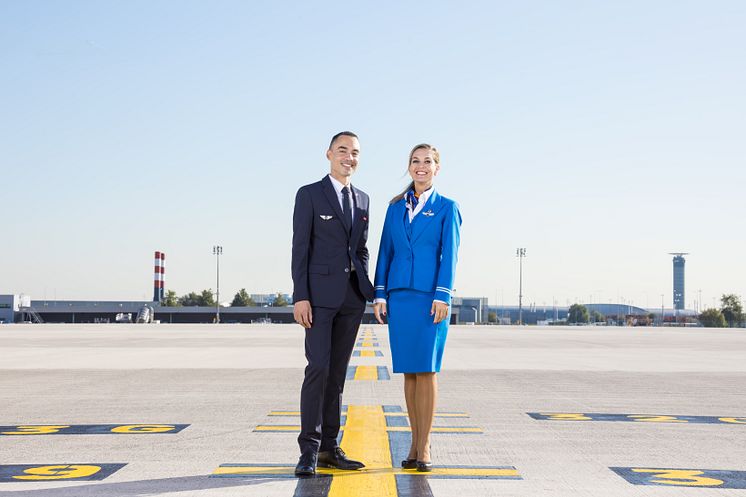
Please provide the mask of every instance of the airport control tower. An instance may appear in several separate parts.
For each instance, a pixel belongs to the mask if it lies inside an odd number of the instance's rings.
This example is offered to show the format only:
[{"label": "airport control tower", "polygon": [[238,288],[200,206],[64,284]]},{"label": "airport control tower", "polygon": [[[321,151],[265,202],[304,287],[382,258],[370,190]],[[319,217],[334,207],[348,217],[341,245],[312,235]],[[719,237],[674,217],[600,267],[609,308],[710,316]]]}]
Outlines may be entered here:
[{"label": "airport control tower", "polygon": [[673,255],[673,303],[675,310],[685,310],[685,260],[684,255],[688,255],[688,253],[671,253],[668,255]]}]

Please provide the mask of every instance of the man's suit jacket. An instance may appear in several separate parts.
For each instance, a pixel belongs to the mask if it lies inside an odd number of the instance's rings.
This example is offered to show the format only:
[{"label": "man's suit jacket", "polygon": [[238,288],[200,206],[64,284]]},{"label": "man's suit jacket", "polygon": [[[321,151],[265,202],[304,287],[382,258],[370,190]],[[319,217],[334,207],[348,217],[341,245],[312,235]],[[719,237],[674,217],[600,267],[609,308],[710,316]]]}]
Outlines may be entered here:
[{"label": "man's suit jacket", "polygon": [[375,278],[375,297],[385,299],[390,291],[398,289],[410,289],[434,293],[434,298],[450,304],[454,280],[460,236],[461,216],[456,202],[433,191],[424,207],[414,218],[410,226],[405,198],[390,205],[386,215],[377,262]]},{"label": "man's suit jacket", "polygon": [[301,187],[296,194],[293,223],[292,259],[293,301],[309,300],[312,306],[335,308],[342,305],[348,288],[350,263],[354,265],[360,291],[367,300],[373,300],[373,288],[368,275],[369,252],[366,245],[368,230],[369,196],[351,185],[351,191],[354,196],[354,219],[351,234],[348,228],[348,220],[344,219],[337,194],[329,177],[325,176],[321,181]]}]

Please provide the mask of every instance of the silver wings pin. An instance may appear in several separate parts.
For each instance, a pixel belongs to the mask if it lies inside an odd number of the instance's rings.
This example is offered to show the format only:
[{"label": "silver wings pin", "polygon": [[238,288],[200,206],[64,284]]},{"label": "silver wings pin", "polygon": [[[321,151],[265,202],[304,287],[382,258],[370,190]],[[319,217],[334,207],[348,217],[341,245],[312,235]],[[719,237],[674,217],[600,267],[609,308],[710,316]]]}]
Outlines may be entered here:
[{"label": "silver wings pin", "polygon": [[421,213],[425,216],[431,217],[429,216],[434,216],[434,214],[432,210],[427,210],[429,211],[425,211]]},{"label": "silver wings pin", "polygon": [[333,216],[329,215],[320,215],[320,218],[323,220],[329,220],[333,218]]}]

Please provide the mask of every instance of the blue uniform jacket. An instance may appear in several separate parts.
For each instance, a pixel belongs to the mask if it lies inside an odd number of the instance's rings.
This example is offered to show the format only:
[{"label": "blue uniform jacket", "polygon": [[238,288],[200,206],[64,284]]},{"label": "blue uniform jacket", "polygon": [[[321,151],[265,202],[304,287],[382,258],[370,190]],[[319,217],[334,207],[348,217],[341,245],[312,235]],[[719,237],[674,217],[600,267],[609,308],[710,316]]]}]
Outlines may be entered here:
[{"label": "blue uniform jacket", "polygon": [[454,281],[458,249],[460,241],[460,227],[462,219],[456,202],[433,191],[424,207],[414,218],[408,230],[409,221],[405,198],[388,206],[378,256],[375,277],[375,298],[387,298],[389,292],[398,289],[409,289],[434,293],[434,300],[440,300],[450,305]]}]

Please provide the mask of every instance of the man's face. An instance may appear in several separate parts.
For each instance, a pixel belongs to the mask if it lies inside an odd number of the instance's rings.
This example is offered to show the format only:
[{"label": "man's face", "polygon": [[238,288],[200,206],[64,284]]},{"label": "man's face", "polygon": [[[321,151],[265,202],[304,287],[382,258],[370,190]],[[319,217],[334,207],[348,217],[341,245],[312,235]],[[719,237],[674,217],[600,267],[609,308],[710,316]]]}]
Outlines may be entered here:
[{"label": "man's face", "polygon": [[350,136],[342,135],[336,139],[329,150],[327,150],[326,155],[330,162],[332,177],[345,184],[349,181],[350,176],[353,174],[357,167],[360,148],[358,139]]}]

